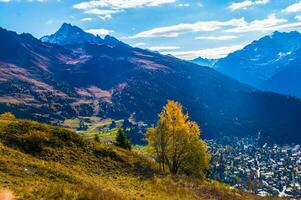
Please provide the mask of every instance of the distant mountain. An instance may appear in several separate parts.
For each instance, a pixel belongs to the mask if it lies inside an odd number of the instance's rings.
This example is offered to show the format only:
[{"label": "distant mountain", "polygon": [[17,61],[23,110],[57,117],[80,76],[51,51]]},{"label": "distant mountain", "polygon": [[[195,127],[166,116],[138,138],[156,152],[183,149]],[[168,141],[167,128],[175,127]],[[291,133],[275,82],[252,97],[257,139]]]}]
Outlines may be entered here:
[{"label": "distant mountain", "polygon": [[46,42],[62,45],[74,44],[93,43],[102,43],[103,41],[99,36],[95,36],[92,34],[84,31],[78,27],[70,24],[64,23],[57,32],[49,36],[45,36],[41,38],[41,41]]},{"label": "distant mountain", "polygon": [[57,32],[49,36],[45,36],[40,39],[42,42],[46,42],[61,45],[68,45],[85,44],[89,43],[94,44],[103,44],[111,46],[117,46],[130,47],[130,46],[120,41],[114,37],[109,35],[106,35],[103,40],[100,36],[94,36],[93,34],[85,32],[85,31],[78,27],[70,24],[64,23]]},{"label": "distant mountain", "polygon": [[301,101],[295,98],[259,91],[249,86],[240,83],[207,67],[200,66],[169,56],[164,56],[160,54],[137,48],[126,48],[122,45],[95,44],[90,42],[63,46],[43,42],[26,33],[20,35],[0,28],[0,112],[11,111],[22,117],[30,118],[54,123],[65,118],[70,118],[80,116],[99,116],[105,118],[124,119],[130,117],[137,122],[142,121],[148,124],[153,124],[157,119],[157,114],[169,99],[181,102],[192,118],[201,125],[204,138],[220,138],[224,136],[256,136],[260,131],[263,139],[270,142],[285,143],[301,143],[301,138],[297,135],[301,130],[300,118],[301,114]]},{"label": "distant mountain", "polygon": [[[283,75],[278,74],[288,70],[287,66],[292,66],[299,55],[295,53],[301,46],[301,33],[294,31],[294,32],[284,33],[277,32],[253,42],[245,47],[244,49],[237,51],[220,60],[215,64],[214,68],[223,73],[243,83],[249,84],[260,89],[267,89],[271,91],[294,95],[299,95],[290,88],[293,83],[287,82],[278,88],[276,82],[283,82],[290,79],[286,75],[291,72],[282,73]],[[273,78],[277,73],[278,81]],[[278,80],[281,76],[284,80]],[[273,85],[268,85],[269,83],[272,84],[273,81]]]},{"label": "distant mountain", "polygon": [[200,57],[196,58],[192,60],[190,60],[190,62],[203,66],[209,67],[213,67],[218,60],[216,59],[208,59]]}]

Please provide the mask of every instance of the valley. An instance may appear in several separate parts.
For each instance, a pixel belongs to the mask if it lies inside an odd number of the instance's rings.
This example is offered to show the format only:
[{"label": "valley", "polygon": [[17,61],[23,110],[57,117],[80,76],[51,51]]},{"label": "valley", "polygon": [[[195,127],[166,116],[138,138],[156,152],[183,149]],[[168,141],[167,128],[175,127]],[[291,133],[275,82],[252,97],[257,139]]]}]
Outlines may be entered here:
[{"label": "valley", "polygon": [[[301,192],[300,184],[301,178],[301,152],[300,145],[276,145],[270,146],[267,144],[259,144],[259,139],[245,138],[242,139],[238,138],[227,139],[227,138],[222,141],[207,140],[211,157],[211,178],[223,182],[225,182],[234,187],[248,192],[255,193],[262,196],[270,195],[286,197],[301,197]],[[66,120],[63,125],[66,128],[71,128],[84,137],[89,139],[93,139],[95,134],[99,134],[101,143],[113,144],[117,131],[116,127],[122,127],[123,120],[115,120],[116,125],[112,126],[114,120],[108,119],[101,120],[92,116],[91,118],[86,117],[81,119]],[[146,149],[142,146],[134,146],[134,151],[145,153]],[[88,129],[82,131],[80,125],[85,122]],[[225,141],[232,140],[231,144]],[[88,123],[84,121],[89,121]]]},{"label": "valley", "polygon": [[[266,143],[260,143],[260,132],[256,138],[224,138],[217,140],[206,140],[211,154],[210,173],[210,178],[226,183],[235,188],[262,196],[270,195],[284,197],[292,197],[297,198],[301,197],[301,189],[300,185],[301,179],[301,152],[300,145],[270,145]],[[113,144],[117,133],[117,128],[123,127],[123,120],[102,119],[95,117],[84,117],[64,121],[63,127],[74,130],[85,138],[93,140],[95,135],[98,134],[101,142],[108,144]],[[134,145],[133,151],[145,154],[147,150],[146,146]],[[130,132],[126,132],[129,138],[131,137]],[[145,129],[140,130],[145,132]]]},{"label": "valley", "polygon": [[17,33],[0,27],[0,115],[0,189],[5,188],[18,199],[64,199],[68,200],[127,199],[195,199],[237,200],[301,198],[301,151],[300,122],[301,110],[299,70],[301,36],[299,32],[275,32],[251,43],[243,48],[219,59],[205,59],[201,57],[188,61],[142,48],[135,47],[125,43],[110,35],[100,37],[69,23],[64,23],[59,29],[52,34],[37,38],[28,33]]}]

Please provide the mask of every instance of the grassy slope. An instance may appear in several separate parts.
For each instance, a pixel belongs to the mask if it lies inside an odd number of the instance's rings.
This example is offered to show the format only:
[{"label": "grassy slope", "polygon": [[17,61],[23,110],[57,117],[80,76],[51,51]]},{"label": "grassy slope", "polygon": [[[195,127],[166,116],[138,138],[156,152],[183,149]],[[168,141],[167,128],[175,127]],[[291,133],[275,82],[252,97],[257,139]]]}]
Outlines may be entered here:
[{"label": "grassy slope", "polygon": [[15,195],[17,199],[82,199],[84,200],[95,199],[202,199],[206,200],[213,199],[260,199],[260,198],[232,190],[216,182],[206,181],[201,181],[184,177],[173,178],[160,174],[157,170],[155,163],[138,154],[114,147],[88,141],[73,132],[58,128],[29,121],[13,120],[0,120],[0,188],[10,189]]},{"label": "grassy slope", "polygon": [[[81,117],[81,118],[77,118],[69,119],[65,120],[60,126],[64,127],[69,130],[75,131],[80,127],[80,123],[81,120],[82,119],[90,122],[86,122],[84,123],[88,126],[87,130],[83,130],[79,131],[79,133],[88,139],[93,139],[96,133],[99,137],[101,141],[105,143],[112,143],[114,140],[117,134],[118,129],[116,128],[100,131],[102,128],[110,126],[112,123],[112,119],[102,119],[98,117]],[[123,120],[114,120],[116,124],[120,124],[119,125],[123,123]]]}]

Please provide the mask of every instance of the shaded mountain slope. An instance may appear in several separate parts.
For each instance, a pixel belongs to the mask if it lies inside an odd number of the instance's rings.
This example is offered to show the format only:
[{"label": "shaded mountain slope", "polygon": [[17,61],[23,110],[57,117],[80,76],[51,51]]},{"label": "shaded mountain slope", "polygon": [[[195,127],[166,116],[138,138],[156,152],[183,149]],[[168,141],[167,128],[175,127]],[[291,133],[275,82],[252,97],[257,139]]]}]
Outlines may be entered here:
[{"label": "shaded mountain slope", "polygon": [[301,78],[300,80],[301,74],[301,48],[299,48],[299,49],[295,51],[290,55],[288,57],[289,62],[281,67],[281,69],[271,77],[260,85],[260,88],[263,88],[264,90],[273,91],[284,94],[292,95],[294,96],[301,97]]},{"label": "shaded mountain slope", "polygon": [[[114,45],[90,43],[61,46],[42,42],[33,38],[25,39],[20,35],[0,29],[2,40],[13,44],[11,49],[5,54],[0,53],[1,62],[0,69],[4,72],[0,74],[0,109],[19,109],[18,113],[26,117],[55,122],[59,119],[73,117],[81,115],[107,117],[118,119],[131,117],[136,120],[151,124],[157,119],[157,114],[169,99],[181,102],[192,118],[200,124],[206,138],[217,138],[230,135],[243,136],[256,136],[258,132],[262,133],[263,138],[271,142],[286,143],[301,143],[301,139],[296,135],[301,129],[301,125],[298,121],[301,114],[301,102],[294,98],[268,93],[264,93],[225,76],[207,67],[203,67],[171,57],[117,43]],[[21,53],[15,54],[14,47]],[[39,63],[33,62],[39,58]],[[22,48],[17,45],[27,47]]]}]

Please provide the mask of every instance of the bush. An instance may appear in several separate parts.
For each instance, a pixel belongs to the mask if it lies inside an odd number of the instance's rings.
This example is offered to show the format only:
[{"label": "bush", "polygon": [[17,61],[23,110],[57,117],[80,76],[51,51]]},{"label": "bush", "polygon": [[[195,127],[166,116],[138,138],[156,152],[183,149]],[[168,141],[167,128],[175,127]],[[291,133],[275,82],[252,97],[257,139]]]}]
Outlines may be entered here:
[{"label": "bush", "polygon": [[85,146],[86,142],[82,137],[74,132],[70,131],[60,128],[54,128],[50,130],[51,141],[55,141],[57,142],[52,144],[54,145],[58,145],[59,146],[63,145],[67,145],[71,146],[74,145],[81,146]]},{"label": "bush", "polygon": [[40,153],[43,149],[49,142],[48,134],[47,133],[35,130],[33,130],[25,134],[20,136],[16,138],[23,146],[23,147],[26,152],[35,153]]},{"label": "bush", "polygon": [[15,120],[17,121],[12,121],[2,128],[2,133],[0,130],[0,141],[9,146],[17,148],[31,154],[41,153],[44,147],[49,147],[53,148],[58,147],[62,148],[66,146],[79,146],[84,147],[88,143],[82,137],[75,133],[64,129],[50,126],[30,121],[19,121]]},{"label": "bush", "polygon": [[44,146],[49,144],[49,138],[47,132],[40,127],[39,126],[34,129],[31,128],[33,124],[32,122],[20,121],[19,122],[15,122],[11,123],[5,128],[4,128],[3,132],[0,136],[0,138],[3,142],[5,144],[9,146],[12,146],[21,149],[26,152],[33,154],[38,153],[42,151]]}]

